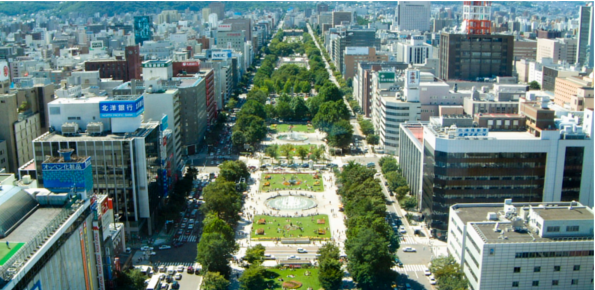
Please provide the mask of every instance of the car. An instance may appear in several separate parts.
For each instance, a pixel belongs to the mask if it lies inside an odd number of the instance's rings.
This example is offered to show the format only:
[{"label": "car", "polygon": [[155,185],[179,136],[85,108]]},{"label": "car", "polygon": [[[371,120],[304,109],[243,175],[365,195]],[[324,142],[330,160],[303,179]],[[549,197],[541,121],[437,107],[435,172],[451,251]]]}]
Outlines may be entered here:
[{"label": "car", "polygon": [[275,256],[271,254],[264,254],[264,259],[267,260],[275,260]]},{"label": "car", "polygon": [[194,273],[194,268],[191,266],[190,265],[187,269],[187,273]]},{"label": "car", "polygon": [[188,226],[188,230],[192,230],[194,226],[194,224],[189,224]]},{"label": "car", "polygon": [[168,283],[172,282],[173,278],[172,275],[167,275],[166,278],[166,282]]},{"label": "car", "polygon": [[430,280],[430,284],[432,285],[436,285],[436,280],[434,276],[432,275],[427,278]]},{"label": "car", "polygon": [[[373,176],[378,177],[379,177],[383,174],[380,173],[377,173]],[[370,167],[369,165],[368,167]]]},{"label": "car", "polygon": [[158,249],[162,250],[167,249],[171,249],[171,246],[169,245],[163,245],[158,247],[160,248]]},{"label": "car", "polygon": [[188,229],[187,231],[186,229],[185,235],[191,235],[192,231],[193,230]]},{"label": "car", "polygon": [[188,223],[190,224],[194,224],[195,223],[195,219],[190,219]]},{"label": "car", "polygon": [[389,190],[389,195],[392,196],[394,196],[394,192],[393,194],[392,190],[389,189],[388,192]]},{"label": "car", "polygon": [[186,227],[186,223],[181,223],[181,227],[182,229]]},{"label": "car", "polygon": [[408,290],[412,289],[410,284],[408,283],[406,283],[406,289]]},{"label": "car", "polygon": [[162,266],[159,266],[158,270],[160,271],[158,272],[166,272],[166,267],[164,265],[160,265]]},{"label": "car", "polygon": [[189,222],[188,221],[188,219],[187,218],[183,218],[182,222],[185,223]]},{"label": "car", "polygon": [[169,284],[163,283],[161,286],[161,290],[168,290],[169,288]]},{"label": "car", "polygon": [[182,279],[182,275],[183,274],[179,273],[175,275],[175,279],[177,280],[181,280]]},{"label": "car", "polygon": [[432,274],[429,269],[425,269],[424,271],[424,275],[427,276],[433,275]]},{"label": "car", "polygon": [[127,254],[131,253],[131,248],[129,247],[126,248],[126,253],[129,253]]},{"label": "car", "polygon": [[173,281],[171,285],[171,288],[174,289],[178,289],[180,288],[180,284],[176,281]]},{"label": "car", "polygon": [[154,252],[150,252],[149,254],[152,256],[156,255],[158,253]]},{"label": "car", "polygon": [[297,251],[299,253],[308,253],[308,251],[302,248],[298,248]]},{"label": "car", "polygon": [[139,249],[142,251],[152,251],[153,249],[153,247],[145,246],[144,246]]},{"label": "car", "polygon": [[185,268],[185,266],[181,265],[180,264],[177,268],[177,272],[183,272]]},{"label": "car", "polygon": [[329,167],[333,168],[338,167],[338,165],[333,163],[329,163],[328,165],[327,163],[327,167]]},{"label": "car", "polygon": [[371,163],[367,163],[367,167],[371,168],[369,167],[375,167],[375,163],[373,162],[369,162]]},{"label": "car", "polygon": [[296,163],[292,164],[291,164],[286,167],[290,168],[297,168],[298,166],[298,164],[294,164]]},{"label": "car", "polygon": [[303,168],[309,168],[309,164],[308,163],[304,163],[300,166]]},{"label": "car", "polygon": [[403,250],[403,252],[416,252],[416,249],[411,247],[405,247]]},{"label": "car", "polygon": [[151,279],[146,279],[144,282],[145,287],[147,284],[148,286],[148,282],[149,283]]},{"label": "car", "polygon": [[167,275],[164,273],[163,273],[159,275],[159,280],[165,280],[165,279]]},{"label": "car", "polygon": [[407,232],[404,226],[400,226],[399,231],[401,233],[407,233]]},{"label": "car", "polygon": [[300,260],[301,258],[299,256],[293,255],[291,255],[286,259],[291,260]]}]

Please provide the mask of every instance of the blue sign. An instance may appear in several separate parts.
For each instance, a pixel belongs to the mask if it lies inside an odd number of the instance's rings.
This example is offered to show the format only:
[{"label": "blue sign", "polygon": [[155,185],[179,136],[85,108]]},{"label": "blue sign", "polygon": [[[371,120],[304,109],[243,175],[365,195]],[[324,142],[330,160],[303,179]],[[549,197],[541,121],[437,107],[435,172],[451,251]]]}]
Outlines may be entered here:
[{"label": "blue sign", "polygon": [[144,99],[142,95],[138,99],[134,100],[124,100],[104,101],[99,103],[100,109],[100,118],[119,118],[136,117],[144,112]]},{"label": "blue sign", "polygon": [[166,169],[162,169],[161,172],[162,183],[163,189],[163,197],[167,197],[169,188],[169,179],[167,175],[167,171],[168,172]]},{"label": "blue sign", "polygon": [[161,120],[160,130],[163,132],[164,131],[168,128],[168,115],[164,115]]},{"label": "blue sign", "polygon": [[149,16],[135,16],[134,19],[134,28],[135,40],[135,44],[141,44],[145,41],[150,40],[152,37],[152,33],[151,28],[152,24],[150,19]]},{"label": "blue sign", "polygon": [[93,175],[91,163],[91,157],[88,157],[84,162],[68,163],[42,163],[43,183],[44,187],[52,191],[61,193],[64,192],[69,192],[75,188],[78,190],[84,189],[91,193],[93,186]]}]

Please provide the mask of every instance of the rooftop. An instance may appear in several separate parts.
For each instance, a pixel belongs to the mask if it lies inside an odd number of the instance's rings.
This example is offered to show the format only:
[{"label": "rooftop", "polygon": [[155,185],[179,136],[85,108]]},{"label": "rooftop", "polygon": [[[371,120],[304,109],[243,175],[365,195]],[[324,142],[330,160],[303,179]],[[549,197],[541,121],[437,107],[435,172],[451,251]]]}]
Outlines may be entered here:
[{"label": "rooftop", "polygon": [[62,208],[50,208],[52,207],[45,208],[41,207],[36,210],[29,216],[13,231],[5,238],[0,238],[0,243],[5,244],[7,240],[12,243],[27,243],[51,222],[62,210]]},{"label": "rooftop", "polygon": [[566,208],[550,209],[537,209],[533,208],[534,212],[538,213],[544,220],[594,220],[594,214],[585,208],[576,208],[570,209]]},{"label": "rooftop", "polygon": [[105,135],[95,136],[96,135],[91,136],[86,133],[81,133],[75,136],[64,136],[59,134],[55,132],[51,133],[50,132],[43,134],[33,141],[42,142],[55,142],[78,141],[119,141],[128,140],[135,137],[146,137],[153,129],[157,128],[158,124],[157,122],[152,122],[150,123],[142,123],[136,131],[132,133],[113,134],[109,133]]}]

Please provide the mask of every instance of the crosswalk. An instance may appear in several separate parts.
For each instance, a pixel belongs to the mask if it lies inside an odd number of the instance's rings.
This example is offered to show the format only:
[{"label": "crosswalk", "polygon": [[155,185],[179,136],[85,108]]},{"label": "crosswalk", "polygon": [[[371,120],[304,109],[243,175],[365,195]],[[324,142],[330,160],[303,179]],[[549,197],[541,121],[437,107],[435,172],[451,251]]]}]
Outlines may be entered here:
[{"label": "crosswalk", "polygon": [[399,243],[400,245],[409,244],[417,244],[417,243],[413,237],[407,236],[400,236],[399,239]]},{"label": "crosswalk", "polygon": [[402,266],[404,267],[393,267],[393,269],[400,273],[409,272],[422,272],[427,269],[428,269],[426,265],[417,264],[417,265],[406,264]]},{"label": "crosswalk", "polygon": [[174,266],[176,267],[181,265],[187,267],[191,266],[194,268],[201,268],[200,264],[196,262],[162,262],[164,263],[157,262],[152,264],[157,267],[162,266],[168,267],[169,266]]},{"label": "crosswalk", "polygon": [[197,242],[199,239],[199,237],[195,235],[188,236],[184,236],[179,237],[173,240],[176,242]]}]

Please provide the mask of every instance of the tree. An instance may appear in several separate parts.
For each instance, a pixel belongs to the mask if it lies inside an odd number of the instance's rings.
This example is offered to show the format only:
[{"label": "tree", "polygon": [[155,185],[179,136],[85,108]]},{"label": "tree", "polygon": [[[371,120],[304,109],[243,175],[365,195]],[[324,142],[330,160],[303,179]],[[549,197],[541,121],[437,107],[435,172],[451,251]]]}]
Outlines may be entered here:
[{"label": "tree", "polygon": [[380,158],[378,162],[379,166],[381,167],[383,166],[385,162],[392,162],[396,163],[397,162],[395,158],[391,156],[384,156]]},{"label": "tree", "polygon": [[280,151],[282,155],[286,157],[288,164],[291,156],[291,154],[294,148],[292,144],[284,144],[280,146]]},{"label": "tree", "polygon": [[437,280],[438,289],[443,290],[463,290],[468,288],[468,282],[458,263],[457,264],[453,257],[449,255],[450,256],[444,257],[439,257],[433,260],[430,267],[430,271],[433,273]]},{"label": "tree", "polygon": [[377,232],[370,228],[364,228],[359,231],[358,235],[349,238],[346,242],[346,250],[349,257],[348,269],[360,288],[364,290],[381,289],[388,289],[394,279],[396,273],[391,270],[393,263],[392,255],[389,252],[389,242]]},{"label": "tree", "polygon": [[309,94],[311,89],[311,85],[309,81],[301,81],[300,84],[300,91],[303,93]]},{"label": "tree", "polygon": [[329,145],[335,147],[341,148],[345,148],[349,146],[352,140],[353,132],[353,128],[349,121],[345,120],[340,120],[333,124],[329,133],[328,132]]},{"label": "tree", "polygon": [[246,138],[243,132],[239,131],[237,131],[232,133],[232,145],[239,149],[243,148],[243,147],[246,142]]},{"label": "tree", "polygon": [[373,134],[374,134],[374,128],[372,123],[370,120],[364,119],[360,116],[358,116],[358,122],[360,126],[360,128],[363,134],[367,136]]},{"label": "tree", "polygon": [[117,278],[115,279],[116,289],[119,290],[140,290],[146,288],[144,283],[146,276],[137,269],[131,269],[127,271],[122,271],[116,272]]},{"label": "tree", "polygon": [[309,114],[308,109],[304,100],[302,96],[297,96],[291,99],[290,105],[292,112],[293,117],[298,120],[300,120],[304,118]]},{"label": "tree", "polygon": [[200,263],[205,271],[218,272],[223,274],[228,279],[232,269],[229,266],[229,260],[232,259],[232,251],[230,251],[228,242],[224,238],[223,234],[215,232],[216,233],[203,233],[197,248],[197,254],[196,261]]},{"label": "tree", "polygon": [[231,160],[223,162],[219,167],[220,169],[220,176],[224,178],[228,181],[238,182],[240,178],[249,178],[250,173],[246,164],[242,161],[236,160],[234,161]]},{"label": "tree", "polygon": [[222,219],[231,224],[234,224],[239,218],[238,213],[240,212],[242,205],[242,195],[236,191],[236,186],[235,182],[226,181],[225,179],[219,180],[219,178],[214,182],[208,184],[203,190],[204,201],[203,210],[206,213],[216,213]]},{"label": "tree", "polygon": [[287,102],[286,102],[279,100],[276,106],[276,111],[279,118],[285,120],[291,118],[293,115],[290,104]]},{"label": "tree", "polygon": [[252,265],[244,271],[242,275],[239,279],[240,285],[240,289],[243,290],[262,289],[266,289],[266,282],[264,278],[264,274],[265,270],[264,268],[258,265]]},{"label": "tree", "polygon": [[338,259],[329,259],[319,260],[320,267],[319,276],[319,281],[322,287],[327,290],[337,290],[341,288],[343,275],[345,274],[341,268],[342,264]]},{"label": "tree", "polygon": [[319,95],[323,100],[323,102],[336,101],[341,100],[342,102],[342,95],[340,90],[334,83],[330,82],[326,82],[323,86],[319,91]]},{"label": "tree", "polygon": [[265,112],[268,119],[273,119],[277,117],[277,114],[275,106],[271,104],[266,104],[265,107]]},{"label": "tree", "polygon": [[226,105],[226,108],[229,110],[233,110],[233,108],[235,108],[237,104],[237,101],[233,98],[231,98]]},{"label": "tree", "polygon": [[379,144],[379,139],[380,139],[378,135],[373,134],[371,135],[366,136],[366,142],[370,145],[375,145]]},{"label": "tree", "polygon": [[391,159],[393,160],[390,162],[383,162],[385,163],[381,166],[381,170],[383,174],[385,174],[389,172],[395,171],[399,172],[400,170],[400,168],[395,159]]},{"label": "tree", "polygon": [[263,104],[255,100],[249,99],[248,99],[244,105],[243,105],[241,110],[237,113],[237,117],[239,118],[244,115],[254,115],[264,119],[266,118],[266,113]]},{"label": "tree", "polygon": [[[401,206],[404,210],[409,211],[417,207],[417,199],[414,197],[407,197],[401,201]],[[404,188],[402,187],[401,187],[397,189],[398,194],[399,193],[399,189]]]},{"label": "tree", "polygon": [[273,159],[277,159],[278,157],[278,151],[279,145],[277,144],[274,144],[267,146],[265,150],[265,154]]},{"label": "tree", "polygon": [[529,88],[532,90],[540,90],[541,88],[540,84],[536,81],[533,81],[529,83]]},{"label": "tree", "polygon": [[335,102],[326,102],[321,104],[317,113],[312,121],[313,126],[323,131],[328,133],[336,122],[342,120],[349,120],[350,116],[349,110],[346,106],[343,101],[337,101]]},{"label": "tree", "polygon": [[407,186],[407,182],[405,178],[399,173],[396,171],[392,171],[385,174],[385,179],[387,180],[389,189],[393,191],[395,191],[399,188],[405,186]]},{"label": "tree", "polygon": [[264,259],[264,255],[266,248],[261,244],[256,244],[255,246],[251,247],[249,247],[246,251],[246,253],[243,259],[247,261],[251,264],[257,263],[260,264]]},{"label": "tree", "polygon": [[203,283],[201,287],[201,289],[208,290],[225,290],[229,287],[230,283],[227,279],[218,272],[207,272],[205,276],[204,275]]},{"label": "tree", "polygon": [[297,146],[296,151],[297,155],[299,156],[303,164],[304,161],[304,159],[308,154],[308,149],[302,146],[298,147]]}]

